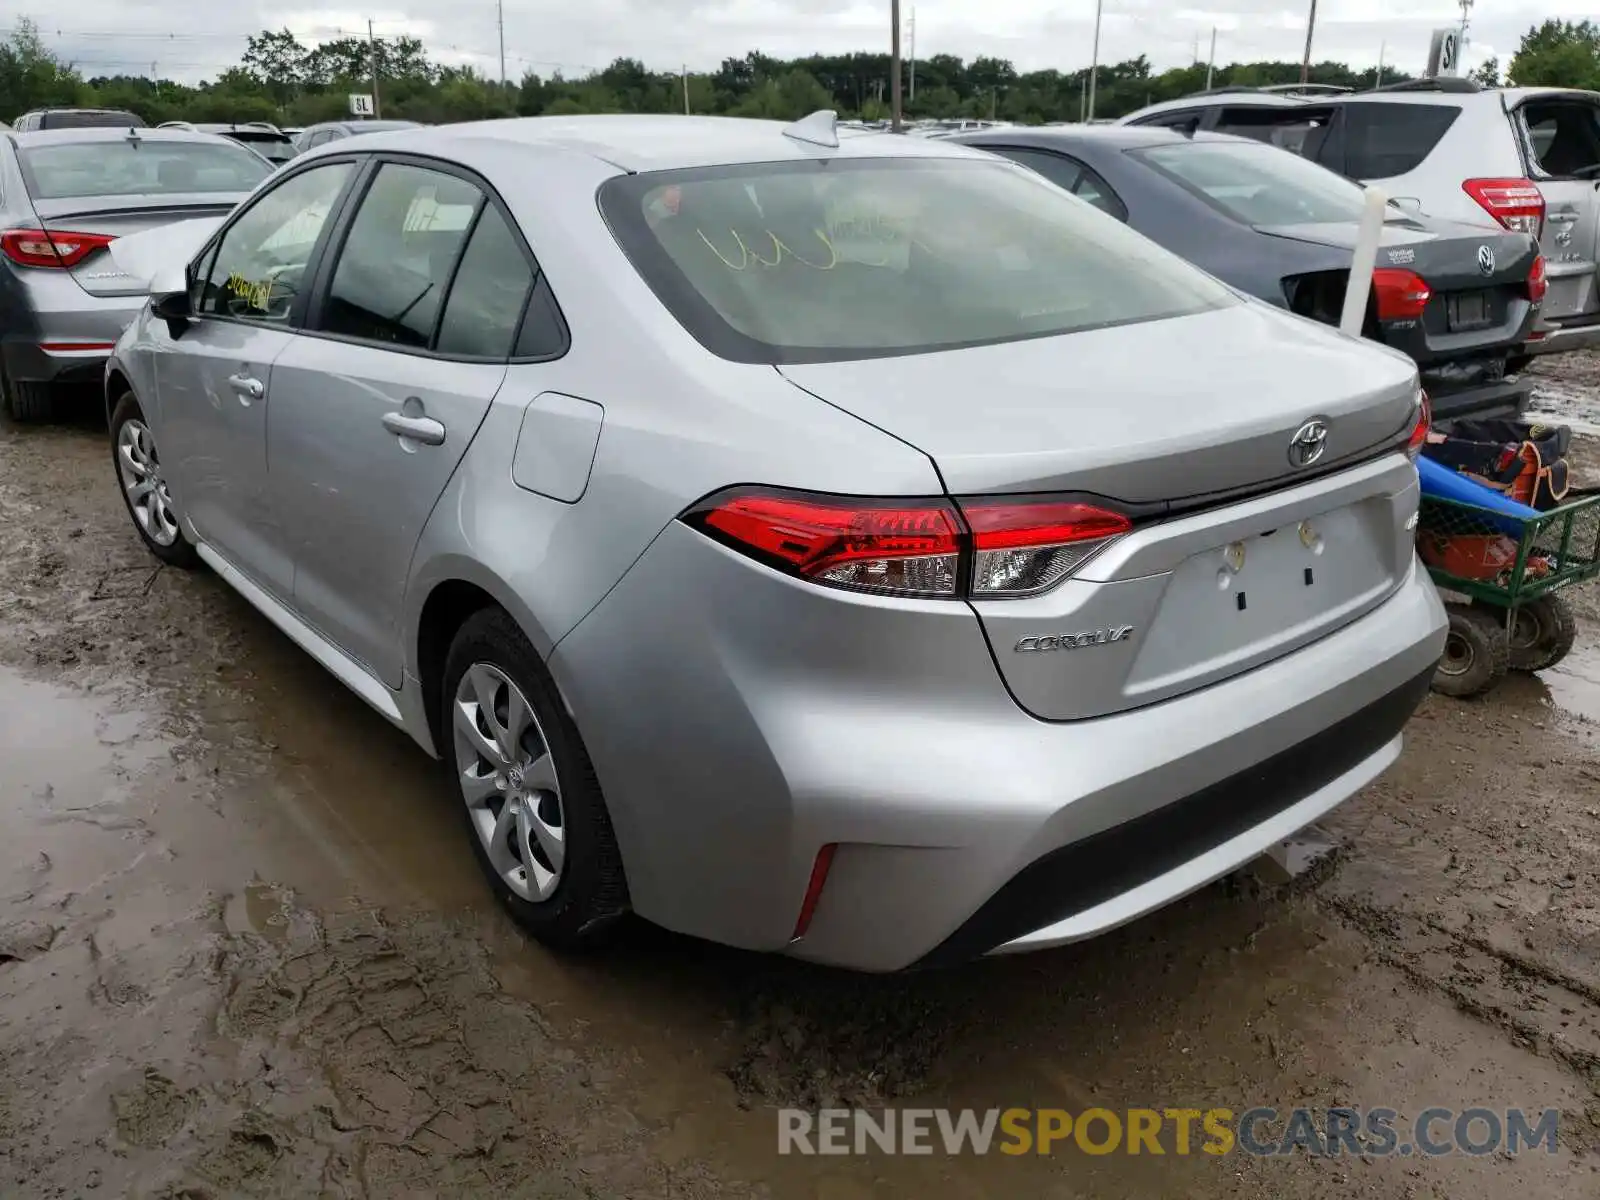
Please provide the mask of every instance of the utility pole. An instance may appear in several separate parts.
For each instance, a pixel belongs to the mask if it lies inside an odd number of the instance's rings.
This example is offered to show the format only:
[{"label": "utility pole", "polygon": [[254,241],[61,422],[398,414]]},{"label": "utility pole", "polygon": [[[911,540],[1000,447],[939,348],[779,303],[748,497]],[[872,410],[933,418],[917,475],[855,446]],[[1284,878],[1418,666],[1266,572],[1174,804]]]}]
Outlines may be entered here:
[{"label": "utility pole", "polygon": [[1474,0],[1457,0],[1462,12],[1457,43],[1456,62],[1455,70],[1458,76],[1465,76],[1465,54],[1468,42],[1469,10],[1474,6]]},{"label": "utility pole", "polygon": [[1087,103],[1088,73],[1085,71],[1080,84],[1080,123],[1086,122],[1087,117]]},{"label": "utility pole", "polygon": [[1098,52],[1102,16],[1103,0],[1096,0],[1091,68],[1089,78],[1085,121],[1092,121],[1094,117],[1097,84]]},{"label": "utility pole", "polygon": [[506,86],[505,42],[504,35],[503,0],[497,0],[497,20],[499,43],[500,86],[503,94]]},{"label": "utility pole", "polygon": [[381,116],[381,107],[379,95],[379,75],[378,50],[373,31],[373,23],[369,18],[368,22],[369,32],[369,45],[374,116],[375,119]]},{"label": "utility pole", "polygon": [[898,134],[903,131],[903,117],[901,87],[901,35],[900,0],[891,0],[891,51],[890,74],[891,108],[891,130]]},{"label": "utility pole", "polygon": [[1306,37],[1300,82],[1303,86],[1309,83],[1309,76],[1317,5],[1316,0],[1310,0]]},{"label": "utility pole", "polygon": [[1384,62],[1386,54],[1386,40],[1380,44],[1380,53],[1377,66],[1375,73],[1374,88],[1382,87],[1382,75],[1384,67]]},{"label": "utility pole", "polygon": [[1215,26],[1211,29],[1210,55],[1208,62],[1205,88],[1208,92],[1212,88],[1214,71],[1217,31]]},{"label": "utility pole", "polygon": [[682,88],[684,108],[685,115],[690,115],[690,96],[686,63],[682,68]]},{"label": "utility pole", "polygon": [[912,6],[909,24],[909,66],[910,70],[909,87],[909,102],[915,105],[916,67],[916,9]]}]

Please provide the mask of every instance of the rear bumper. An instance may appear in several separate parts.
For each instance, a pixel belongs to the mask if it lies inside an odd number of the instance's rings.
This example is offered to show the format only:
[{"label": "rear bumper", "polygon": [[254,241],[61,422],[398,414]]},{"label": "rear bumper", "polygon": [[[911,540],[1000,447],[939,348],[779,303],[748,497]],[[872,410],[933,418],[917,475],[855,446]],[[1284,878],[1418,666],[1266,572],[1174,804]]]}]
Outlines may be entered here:
[{"label": "rear bumper", "polygon": [[1525,411],[1531,399],[1533,388],[1533,382],[1517,377],[1453,391],[1430,394],[1434,421],[1442,421],[1467,417],[1516,416]]},{"label": "rear bumper", "polygon": [[7,377],[13,380],[38,383],[55,382],[93,383],[102,379],[115,342],[67,343],[20,340],[6,340],[3,344],[4,365]]},{"label": "rear bumper", "polygon": [[[1047,723],[1027,715],[1005,689],[975,615],[964,604],[878,599],[823,590],[776,575],[675,523],[553,654],[549,664],[586,739],[618,836],[634,906],[642,916],[684,933],[861,970],[882,971],[1075,941],[1135,918],[1242,864],[1351,795],[1395,759],[1402,727],[1443,649],[1446,620],[1434,587],[1416,562],[1390,598],[1352,624],[1261,667],[1171,700],[1097,719]],[[808,932],[791,940],[815,858],[823,845],[838,846]],[[1080,863],[1095,859],[1095,886],[1060,881],[1052,862]]]},{"label": "rear bumper", "polygon": [[1600,348],[1600,317],[1585,317],[1565,323],[1553,322],[1544,325],[1543,336],[1526,343],[1522,349],[1528,354],[1537,355],[1566,352],[1573,350]]}]

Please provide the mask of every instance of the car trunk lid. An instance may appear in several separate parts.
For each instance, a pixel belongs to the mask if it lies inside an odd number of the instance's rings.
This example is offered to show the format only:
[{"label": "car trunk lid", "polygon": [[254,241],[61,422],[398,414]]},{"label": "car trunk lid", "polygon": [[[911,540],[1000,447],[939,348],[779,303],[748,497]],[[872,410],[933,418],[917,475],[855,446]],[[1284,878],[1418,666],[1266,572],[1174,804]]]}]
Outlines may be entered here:
[{"label": "car trunk lid", "polygon": [[[196,193],[147,197],[111,197],[35,201],[33,206],[43,228],[97,234],[119,239],[168,225],[198,219],[221,219],[245,196],[241,194]],[[87,294],[103,297],[138,295],[148,290],[149,276],[132,275],[104,249],[89,255],[69,271],[72,277]]]},{"label": "car trunk lid", "polygon": [[[798,386],[929,453],[952,496],[1058,493],[1098,498],[1141,518],[1134,531],[1113,542],[1066,582],[1036,597],[974,601],[1001,672],[1018,703],[1041,719],[1064,720],[1103,715],[1172,697],[1247,670],[1354,621],[1389,595],[1410,570],[1413,549],[1405,518],[1416,506],[1416,471],[1396,449],[1415,420],[1416,368],[1396,355],[1253,303],[1166,321],[960,351],[780,368]],[[1325,451],[1307,468],[1291,463],[1291,442],[1313,420],[1325,429]]]}]

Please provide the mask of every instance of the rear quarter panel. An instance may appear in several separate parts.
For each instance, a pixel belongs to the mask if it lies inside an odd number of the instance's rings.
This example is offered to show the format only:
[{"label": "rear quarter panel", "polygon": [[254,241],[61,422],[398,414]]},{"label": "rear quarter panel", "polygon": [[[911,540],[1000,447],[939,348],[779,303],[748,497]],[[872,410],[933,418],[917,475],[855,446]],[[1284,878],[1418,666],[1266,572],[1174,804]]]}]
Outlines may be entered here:
[{"label": "rear quarter panel", "polygon": [[[665,526],[694,501],[725,486],[749,482],[846,494],[941,495],[940,479],[926,455],[793,387],[770,366],[728,363],[711,355],[674,320],[627,262],[599,215],[594,192],[615,170],[589,157],[534,151],[517,159],[465,140],[461,158],[493,182],[510,207],[545,273],[570,329],[571,349],[555,362],[514,364],[461,466],[437,504],[414,555],[406,602],[407,671],[417,677],[417,630],[428,595],[443,581],[463,578],[499,599],[544,657],[610,589]],[[604,413],[588,485],[576,503],[565,503],[517,486],[511,474],[525,409],[550,391],[589,401]]]}]

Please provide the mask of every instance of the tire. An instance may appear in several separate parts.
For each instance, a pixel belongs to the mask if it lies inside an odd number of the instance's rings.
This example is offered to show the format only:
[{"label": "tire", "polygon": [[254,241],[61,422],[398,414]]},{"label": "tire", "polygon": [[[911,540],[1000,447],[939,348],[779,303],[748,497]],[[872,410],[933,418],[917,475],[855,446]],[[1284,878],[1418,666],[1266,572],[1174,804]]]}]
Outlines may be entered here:
[{"label": "tire", "polygon": [[51,421],[57,416],[56,389],[53,385],[45,383],[13,381],[7,379],[5,383],[5,401],[8,412],[12,419],[19,423],[39,424]]},{"label": "tire", "polygon": [[1446,604],[1449,626],[1445,650],[1432,681],[1433,691],[1456,698],[1468,698],[1484,694],[1503,679],[1509,668],[1509,645],[1504,624],[1504,609],[1456,604]]},{"label": "tire", "polygon": [[1506,365],[1506,374],[1511,375],[1519,374],[1525,370],[1532,364],[1534,356],[1526,354],[1509,355]]},{"label": "tire", "polygon": [[[490,607],[470,616],[455,636],[447,656],[440,697],[439,742],[479,865],[514,918],[539,941],[558,950],[579,950],[599,944],[629,908],[623,863],[596,775],[580,736],[539,656],[509,615]],[[530,721],[511,720],[517,698],[525,702]],[[558,832],[562,859],[557,862],[549,847]],[[511,757],[498,748],[509,738],[515,742]],[[485,703],[493,713],[493,721],[484,720]]]},{"label": "tire", "polygon": [[[129,392],[122,395],[114,408],[110,424],[110,445],[115,478],[131,521],[148,550],[165,564],[184,569],[193,569],[200,563],[195,549],[182,532],[166,481],[162,476],[155,440],[136,397]],[[138,489],[151,481],[153,474],[153,486],[140,497]]]},{"label": "tire", "polygon": [[1577,633],[1577,621],[1572,609],[1559,594],[1550,593],[1519,606],[1514,615],[1509,640],[1510,669],[1522,672],[1535,672],[1549,669],[1566,657],[1573,648]]}]

